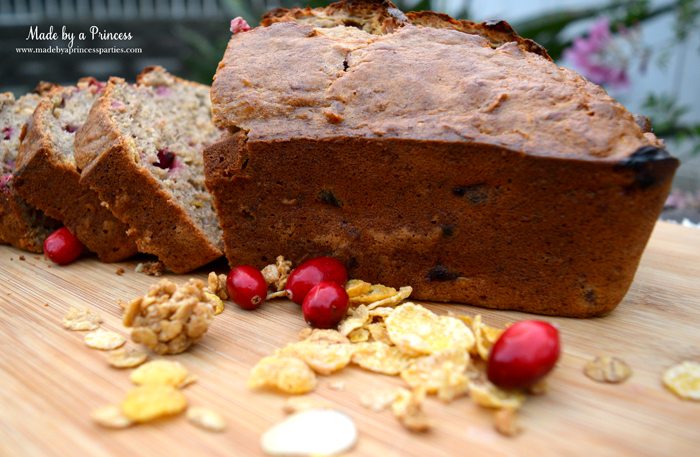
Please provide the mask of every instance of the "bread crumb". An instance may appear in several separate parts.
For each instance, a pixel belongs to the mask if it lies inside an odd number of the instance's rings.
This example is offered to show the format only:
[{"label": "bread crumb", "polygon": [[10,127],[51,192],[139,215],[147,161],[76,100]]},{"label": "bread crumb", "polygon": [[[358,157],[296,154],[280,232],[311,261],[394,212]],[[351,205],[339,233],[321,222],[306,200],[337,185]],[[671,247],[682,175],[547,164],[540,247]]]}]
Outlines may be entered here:
[{"label": "bread crumb", "polygon": [[24,255],[20,255],[19,258],[20,261],[25,261],[26,259]]},{"label": "bread crumb", "polygon": [[225,274],[217,274],[213,271],[209,273],[207,280],[209,291],[214,294],[222,300],[228,300],[228,295],[226,283],[227,277]]},{"label": "bread crumb", "polygon": [[510,408],[504,408],[497,411],[494,416],[494,427],[499,433],[505,436],[514,436],[520,433],[522,429],[517,422],[517,414],[515,410]]},{"label": "bread crumb", "polygon": [[154,276],[158,277],[162,275],[165,271],[165,266],[162,262],[158,261],[152,262],[146,262],[137,264],[134,271],[139,273],[143,273],[150,276]]},{"label": "bread crumb", "polygon": [[340,380],[335,380],[337,381],[333,381],[329,382],[328,387],[333,390],[339,391],[343,391],[345,388],[345,382]]},{"label": "bread crumb", "polygon": [[121,268],[117,268],[115,272],[116,275],[120,276],[124,275],[125,271],[125,269],[120,267]]}]

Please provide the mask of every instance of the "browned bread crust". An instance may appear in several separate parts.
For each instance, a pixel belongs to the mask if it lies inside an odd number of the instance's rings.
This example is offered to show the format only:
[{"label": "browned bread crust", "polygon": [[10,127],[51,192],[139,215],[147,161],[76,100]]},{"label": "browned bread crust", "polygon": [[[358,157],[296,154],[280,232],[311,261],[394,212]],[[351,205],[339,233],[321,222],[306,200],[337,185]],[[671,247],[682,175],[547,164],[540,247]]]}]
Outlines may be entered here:
[{"label": "browned bread crust", "polygon": [[[92,78],[87,78],[80,81],[76,87],[57,87],[41,100],[30,120],[19,152],[15,182],[16,191],[27,201],[51,217],[59,220],[91,251],[95,253],[104,262],[114,262],[126,259],[137,252],[135,242],[126,234],[127,226],[113,216],[110,210],[103,205],[97,194],[86,185],[80,183],[80,174],[77,170],[72,154],[65,152],[72,152],[72,138],[69,144],[61,144],[56,132],[57,122],[54,112],[56,108],[66,103],[64,98],[73,96],[77,91],[96,91],[98,87]],[[87,102],[91,102],[96,94],[91,92]],[[60,150],[67,147],[69,151]]]},{"label": "browned bread crust", "polygon": [[21,127],[14,129],[18,125],[24,125],[42,96],[53,88],[54,84],[41,82],[36,88],[33,93],[25,95],[22,100],[15,100],[11,93],[0,94],[0,109],[13,110],[15,103],[21,106],[27,105],[23,108],[18,108],[17,117],[13,117],[13,126],[1,126],[9,130],[2,132],[8,136],[0,139],[8,143],[2,147],[12,148],[6,152],[3,162],[0,166],[2,173],[0,177],[0,243],[9,244],[17,248],[32,252],[39,253],[43,252],[43,243],[48,234],[60,226],[60,223],[46,216],[40,211],[28,205],[15,191],[13,175],[18,147],[18,138],[11,138],[21,135]]},{"label": "browned bread crust", "polygon": [[[116,90],[127,83],[122,79],[112,77],[109,81],[102,96],[93,106],[86,122],[76,137],[76,160],[82,172],[81,183],[95,190],[111,211],[129,227],[128,233],[134,237],[140,252],[155,254],[174,273],[188,272],[221,256],[223,251],[202,230],[173,196],[147,169],[139,164],[139,152],[133,139],[123,131],[113,116]],[[148,67],[137,79],[142,84],[150,72],[165,73],[162,68]],[[169,75],[167,76],[177,84],[195,84]]]},{"label": "browned bread crust", "polygon": [[312,24],[316,27],[333,27],[339,25],[357,27],[369,33],[378,34],[388,33],[408,23],[418,26],[450,29],[481,36],[487,39],[493,48],[514,41],[523,50],[537,54],[551,60],[545,49],[534,41],[520,37],[506,21],[490,21],[479,23],[467,20],[457,20],[446,14],[429,11],[422,11],[403,13],[389,0],[342,0],[321,8],[278,8],[265,13],[260,24],[265,27],[278,22],[295,22]]},{"label": "browned bread crust", "polygon": [[50,233],[61,225],[59,222],[44,215],[41,211],[31,207],[20,197],[15,193],[11,182],[0,186],[0,244],[8,244],[20,249],[40,254],[43,250],[43,242]]}]

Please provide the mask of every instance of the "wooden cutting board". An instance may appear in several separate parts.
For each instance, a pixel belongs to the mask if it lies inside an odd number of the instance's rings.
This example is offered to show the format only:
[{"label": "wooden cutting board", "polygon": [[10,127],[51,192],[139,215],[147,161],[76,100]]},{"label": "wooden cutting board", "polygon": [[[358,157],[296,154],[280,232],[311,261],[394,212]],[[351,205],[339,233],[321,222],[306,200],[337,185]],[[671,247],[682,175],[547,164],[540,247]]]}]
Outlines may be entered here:
[{"label": "wooden cutting board", "polygon": [[[155,456],[229,456],[260,455],[259,435],[286,415],[281,410],[286,396],[265,392],[252,392],[246,388],[247,373],[257,360],[296,338],[297,332],[305,326],[298,306],[288,301],[275,301],[254,312],[244,312],[229,303],[225,312],[217,317],[204,341],[188,352],[174,357],[200,378],[185,391],[191,405],[211,407],[224,415],[229,423],[226,433],[214,434],[193,427],[182,417],[117,431],[101,429],[90,421],[90,412],[97,407],[118,402],[130,387],[129,372],[108,367],[104,353],[84,347],[82,333],[65,331],[59,322],[69,306],[92,307],[106,320],[102,327],[125,334],[117,301],[141,295],[156,279],[133,271],[135,262],[109,265],[87,258],[67,267],[50,266],[46,260],[5,247],[0,247],[0,456]],[[403,429],[388,411],[377,413],[361,407],[358,398],[364,392],[401,385],[400,379],[349,368],[337,375],[322,378],[313,396],[332,403],[355,419],[361,437],[351,455],[377,456],[522,455],[586,455],[677,456],[696,455],[700,446],[700,402],[681,401],[663,387],[659,379],[665,368],[684,360],[700,361],[700,231],[659,222],[647,248],[634,283],[624,302],[608,317],[586,320],[546,318],[560,326],[564,353],[549,381],[549,393],[528,400],[520,416],[525,432],[514,438],[502,437],[493,430],[491,412],[477,407],[464,397],[446,406],[431,398],[424,407],[436,424],[432,433],[412,434]],[[582,365],[596,354],[612,354],[627,360],[635,372],[623,385],[606,385],[593,382],[582,374]],[[491,311],[458,305],[428,305],[437,312],[482,313],[487,323],[499,325],[531,316],[522,313]],[[344,381],[344,390],[333,390],[331,381]],[[114,273],[119,266],[127,270],[122,277]],[[175,281],[184,281],[189,276],[175,276]],[[205,278],[206,270],[192,276]]]}]

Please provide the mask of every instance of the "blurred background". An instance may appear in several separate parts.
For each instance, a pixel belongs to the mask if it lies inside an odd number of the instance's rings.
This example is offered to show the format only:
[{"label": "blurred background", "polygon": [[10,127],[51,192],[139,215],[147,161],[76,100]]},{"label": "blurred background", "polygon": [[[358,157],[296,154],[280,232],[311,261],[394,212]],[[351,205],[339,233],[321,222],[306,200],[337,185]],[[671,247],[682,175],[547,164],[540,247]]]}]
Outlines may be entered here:
[{"label": "blurred background", "polygon": [[[700,0],[458,0],[408,0],[395,2],[402,10],[432,10],[446,12],[454,17],[474,20],[505,19],[521,34],[542,44],[559,64],[576,70],[605,88],[632,111],[650,117],[656,133],[667,141],[669,151],[681,158],[682,163],[662,217],[679,221],[700,222]],[[104,79],[113,74],[131,79],[145,66],[157,63],[182,76],[209,84],[230,35],[229,22],[232,17],[243,16],[253,26],[265,11],[273,7],[320,6],[330,3],[321,1],[217,0],[0,0],[0,91],[27,92],[41,79],[67,84],[86,74]],[[141,48],[141,53],[105,54],[29,54],[16,52],[18,47],[66,46],[60,39],[62,26],[73,32],[87,31],[92,26],[111,32],[132,33],[132,40],[100,40],[76,42],[76,46]],[[58,41],[26,41],[29,29],[35,25],[44,33],[51,25],[59,35]]]}]

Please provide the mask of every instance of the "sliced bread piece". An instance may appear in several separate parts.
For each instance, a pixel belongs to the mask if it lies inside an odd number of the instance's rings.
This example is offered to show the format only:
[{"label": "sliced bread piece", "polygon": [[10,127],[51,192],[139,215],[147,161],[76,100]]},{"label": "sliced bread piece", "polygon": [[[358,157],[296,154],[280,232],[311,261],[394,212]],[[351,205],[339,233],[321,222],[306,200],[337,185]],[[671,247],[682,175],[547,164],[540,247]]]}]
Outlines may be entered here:
[{"label": "sliced bread piece", "polygon": [[0,94],[0,166],[2,174],[0,176],[0,244],[9,244],[20,249],[38,253],[42,253],[44,240],[49,233],[60,226],[59,222],[47,217],[40,211],[28,205],[15,191],[13,178],[22,129],[41,99],[41,93],[49,89],[51,85],[40,85],[34,93],[29,93],[16,100],[12,93],[6,93]]},{"label": "sliced bread piece", "polygon": [[126,233],[127,226],[120,221],[103,205],[97,194],[87,186],[80,183],[80,175],[75,165],[73,143],[75,134],[86,118],[90,108],[106,85],[92,78],[84,78],[75,86],[58,87],[42,98],[28,123],[27,130],[18,155],[15,185],[18,194],[48,215],[61,221],[90,250],[96,253],[101,260],[108,262],[119,261],[136,254],[136,244]]},{"label": "sliced bread piece", "polygon": [[129,225],[129,233],[133,235],[140,251],[155,254],[172,271],[178,273],[187,272],[222,256],[221,231],[211,205],[211,199],[204,185],[202,149],[219,138],[220,132],[211,121],[209,87],[179,79],[159,67],[149,67],[142,72],[134,86],[119,78],[111,78],[103,95],[93,107],[84,126],[76,136],[76,160],[82,172],[81,182],[96,190],[115,215]]}]

